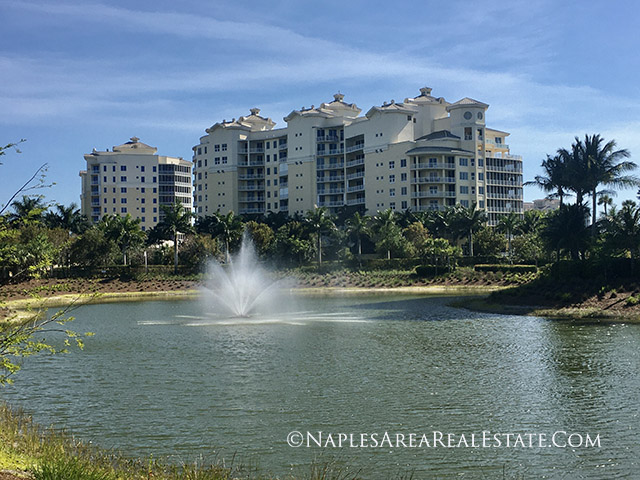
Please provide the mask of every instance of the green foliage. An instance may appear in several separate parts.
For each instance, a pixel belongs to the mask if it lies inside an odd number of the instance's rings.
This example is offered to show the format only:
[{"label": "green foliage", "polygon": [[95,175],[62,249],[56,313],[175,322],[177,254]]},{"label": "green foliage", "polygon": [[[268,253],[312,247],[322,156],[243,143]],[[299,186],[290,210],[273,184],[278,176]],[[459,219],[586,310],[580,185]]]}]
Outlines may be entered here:
[{"label": "green foliage", "polygon": [[444,274],[449,270],[445,267],[437,265],[421,265],[416,267],[416,275],[420,277],[430,277]]},{"label": "green foliage", "polygon": [[474,237],[474,254],[478,256],[498,256],[506,250],[506,238],[498,232],[494,228],[485,226],[476,233]]},{"label": "green foliage", "polygon": [[85,267],[105,267],[114,263],[119,255],[119,249],[115,241],[106,235],[104,229],[94,226],[89,229],[74,240],[70,248],[70,256],[73,263]]},{"label": "green foliage", "polygon": [[535,233],[528,233],[515,237],[512,241],[512,245],[513,257],[516,262],[527,263],[536,263],[545,258],[545,254],[544,243],[541,237]]},{"label": "green foliage", "polygon": [[179,260],[180,264],[193,271],[201,270],[208,260],[216,257],[219,253],[218,242],[209,236],[203,235],[194,235],[193,234],[185,237],[181,245],[179,253]]},{"label": "green foliage", "polygon": [[474,270],[481,272],[492,272],[496,273],[500,272],[505,273],[536,273],[539,269],[534,265],[516,265],[496,264],[492,265],[488,264],[479,264],[474,266]]},{"label": "green foliage", "polygon": [[251,239],[257,252],[261,256],[265,256],[270,250],[275,239],[274,231],[266,224],[256,222],[252,220],[245,224],[245,228]]}]

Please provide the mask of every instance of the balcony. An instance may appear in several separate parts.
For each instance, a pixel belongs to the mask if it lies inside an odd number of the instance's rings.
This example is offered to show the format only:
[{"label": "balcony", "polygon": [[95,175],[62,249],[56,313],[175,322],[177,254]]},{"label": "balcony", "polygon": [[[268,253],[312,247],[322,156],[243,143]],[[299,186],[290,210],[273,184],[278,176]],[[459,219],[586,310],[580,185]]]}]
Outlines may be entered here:
[{"label": "balcony", "polygon": [[518,162],[522,162],[522,156],[520,155],[513,155],[505,153],[498,152],[494,152],[492,155],[487,157],[488,158],[506,159],[520,161]]},{"label": "balcony", "polygon": [[411,193],[412,198],[439,198],[446,197],[453,198],[456,196],[456,192],[450,191],[421,191],[415,192],[415,191]]},{"label": "balcony", "polygon": [[364,191],[365,187],[364,183],[360,185],[350,186],[347,188],[347,192],[349,193],[353,192]]},{"label": "balcony", "polygon": [[522,181],[512,181],[502,180],[492,179],[490,178],[486,180],[487,185],[498,186],[511,186],[518,187],[522,188],[523,184],[522,185]]},{"label": "balcony", "polygon": [[239,198],[239,202],[242,203],[247,203],[262,202],[266,201],[264,196],[258,196],[256,197],[243,197]]},{"label": "balcony", "polygon": [[336,135],[325,135],[321,136],[317,136],[316,141],[319,142],[336,142],[340,141],[339,137]]},{"label": "balcony", "polygon": [[280,167],[279,174],[281,176],[283,176],[288,174],[288,164],[286,163],[284,163],[279,166],[279,169]]},{"label": "balcony", "polygon": [[510,173],[516,173],[521,174],[523,170],[522,171],[522,166],[518,165],[514,165],[498,166],[487,164],[486,166],[486,170],[489,171],[494,171]]},{"label": "balcony", "polygon": [[486,139],[485,142],[486,145],[496,148],[500,148],[509,149],[509,145],[504,143],[498,143],[491,139]]},{"label": "balcony", "polygon": [[456,182],[455,177],[416,177],[411,179],[412,183],[446,183],[455,184]]},{"label": "balcony", "polygon": [[341,149],[330,149],[328,154],[331,155],[339,155],[344,154],[344,148],[339,148]]},{"label": "balcony", "polygon": [[345,164],[342,162],[338,163],[320,164],[317,165],[317,170],[328,170],[343,169]]},{"label": "balcony", "polygon": [[329,195],[342,194],[345,192],[344,188],[339,188],[335,189],[321,190],[318,191],[318,195]]},{"label": "balcony", "polygon": [[365,149],[364,148],[364,143],[360,143],[347,147],[346,148],[346,153],[349,153],[361,150]]},{"label": "balcony", "polygon": [[455,163],[419,163],[411,165],[411,170],[432,169],[455,169]]},{"label": "balcony", "polygon": [[344,201],[340,200],[338,201],[319,201],[318,204],[319,207],[339,207],[344,205]]},{"label": "balcony", "polygon": [[281,143],[278,145],[278,149],[280,150],[284,150],[288,148],[288,144],[285,142],[286,143]]},{"label": "balcony", "polygon": [[498,207],[488,206],[487,209],[489,213],[512,213],[510,212],[517,213],[523,213],[523,208],[512,207],[506,208],[508,207]]},{"label": "balcony", "polygon": [[249,148],[249,153],[264,153],[265,149],[262,147],[253,147]]},{"label": "balcony", "polygon": [[522,201],[523,199],[522,195],[518,195],[514,194],[513,195],[507,194],[501,194],[488,192],[487,195],[486,193],[487,198],[494,199],[515,200]]},{"label": "balcony", "polygon": [[264,161],[264,160],[261,161],[257,160],[253,160],[249,161],[243,160],[245,161],[240,161],[238,162],[238,166],[263,166],[265,162]]},{"label": "balcony", "polygon": [[347,205],[361,205],[365,204],[365,198],[363,197],[358,197],[356,198],[347,200]]},{"label": "balcony", "polygon": [[348,168],[364,164],[364,157],[360,158],[359,158],[346,162],[346,167]]},{"label": "balcony", "polygon": [[428,212],[431,211],[444,211],[446,210],[446,206],[442,205],[419,205],[411,208],[415,211],[421,212],[426,211]]},{"label": "balcony", "polygon": [[287,199],[288,197],[288,188],[281,188],[279,191],[279,198],[282,199]]},{"label": "balcony", "polygon": [[256,174],[239,174],[238,177],[239,180],[245,180],[260,179],[264,179],[265,176],[264,173],[258,173]]},{"label": "balcony", "polygon": [[343,181],[345,179],[344,175],[339,176],[318,177],[317,179],[317,183],[322,183],[339,182]]},{"label": "balcony", "polygon": [[359,178],[364,178],[364,174],[365,175],[364,171],[359,171],[361,172],[355,172],[347,175],[347,179],[349,180]]},{"label": "balcony", "polygon": [[257,208],[240,208],[239,210],[239,214],[257,214],[264,213],[265,211],[264,207],[261,207]]},{"label": "balcony", "polygon": [[264,185],[239,185],[238,187],[238,191],[261,191],[265,189]]}]

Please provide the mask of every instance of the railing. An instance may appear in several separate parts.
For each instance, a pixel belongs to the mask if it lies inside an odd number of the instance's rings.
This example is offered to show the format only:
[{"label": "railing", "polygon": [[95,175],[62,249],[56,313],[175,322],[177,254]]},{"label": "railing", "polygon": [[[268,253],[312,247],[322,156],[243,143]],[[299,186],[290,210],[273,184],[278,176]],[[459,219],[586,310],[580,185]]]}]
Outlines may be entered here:
[{"label": "railing", "polygon": [[280,205],[280,211],[287,211],[289,210],[288,205]]},{"label": "railing", "polygon": [[99,201],[95,202],[97,201],[92,201],[91,204],[92,207],[100,207],[100,205]]},{"label": "railing", "polygon": [[316,136],[317,142],[326,142],[335,141],[335,142],[339,141],[339,137],[336,135],[326,135],[322,136]]},{"label": "railing", "polygon": [[242,203],[247,203],[262,202],[266,201],[264,196],[259,196],[257,197],[245,197],[239,198],[239,202]]},{"label": "railing", "polygon": [[498,194],[489,192],[486,194],[487,198],[496,199],[518,200],[522,201],[523,200],[523,196],[522,195],[518,195]]},{"label": "railing", "polygon": [[240,161],[238,162],[238,166],[264,166],[264,160],[260,161],[256,160],[253,160],[249,161]]},{"label": "railing", "polygon": [[442,211],[446,210],[446,206],[442,205],[420,205],[411,208],[419,212],[426,211]]},{"label": "railing", "polygon": [[508,167],[510,166],[496,166],[487,164],[486,166],[486,170],[487,170],[511,173],[518,173],[522,174],[523,170],[521,166],[511,166],[511,168]]},{"label": "railing", "polygon": [[451,197],[456,197],[456,192],[448,191],[439,191],[435,192],[427,191],[423,191],[415,192],[415,191],[410,195],[414,198],[428,198]]},{"label": "railing", "polygon": [[503,207],[494,207],[488,206],[487,209],[489,213],[507,213],[511,212],[518,213],[523,213],[523,209],[521,208],[517,208],[513,207],[509,208]]},{"label": "railing", "polygon": [[351,192],[364,191],[365,187],[363,183],[362,185],[349,186],[347,189],[347,190],[350,194]]},{"label": "railing", "polygon": [[279,198],[282,199],[288,199],[288,188],[286,191],[280,190],[279,194]]},{"label": "railing", "polygon": [[246,148],[239,148],[238,151],[239,154],[246,154],[248,153],[248,149]]},{"label": "railing", "polygon": [[317,183],[325,183],[343,181],[345,177],[344,178],[344,174],[339,176],[319,177],[317,177]]},{"label": "railing", "polygon": [[347,175],[346,178],[349,180],[357,178],[364,178],[364,174],[365,175],[364,171],[360,171],[362,172],[355,172]]},{"label": "railing", "polygon": [[257,186],[253,185],[241,185],[238,187],[238,191],[254,191],[263,190],[265,189],[264,185]]},{"label": "railing", "polygon": [[344,205],[344,201],[319,201],[317,206],[335,207],[342,206]]},{"label": "railing", "polygon": [[265,150],[264,147],[251,147],[253,148],[249,148],[249,153],[264,153]]},{"label": "railing", "polygon": [[455,163],[419,163],[411,165],[411,169],[415,170],[420,169],[455,169]]},{"label": "railing", "polygon": [[344,154],[344,148],[339,148],[341,149],[330,149],[329,151],[329,155],[335,155]]},{"label": "railing", "polygon": [[359,158],[346,162],[346,166],[347,168],[364,164],[364,156],[363,158]]},{"label": "railing", "polygon": [[522,161],[522,156],[520,155],[515,155],[504,153],[499,152],[495,152],[490,156],[486,158],[508,159],[513,160]]},{"label": "railing", "polygon": [[317,170],[326,170],[339,169],[343,169],[345,164],[342,162],[338,163],[320,164],[317,165]]},{"label": "railing", "polygon": [[512,181],[508,181],[491,179],[487,179],[486,182],[488,185],[497,186],[513,186],[522,187],[522,182]]},{"label": "railing", "polygon": [[347,201],[347,205],[356,205],[365,204],[365,198],[363,197],[357,197],[359,198],[352,199],[348,199]]},{"label": "railing", "polygon": [[346,146],[345,152],[348,153],[355,152],[353,151],[363,150],[364,146],[364,143],[359,143],[361,144],[357,144],[347,147]]},{"label": "railing", "polygon": [[345,192],[344,188],[337,188],[339,189],[320,190],[318,191],[318,195],[327,195],[342,194]]},{"label": "railing", "polygon": [[288,144],[286,143],[281,143],[278,146],[278,148],[279,150],[283,150],[288,148]]},{"label": "railing", "polygon": [[489,144],[498,148],[503,148],[508,149],[509,147],[509,145],[504,143],[498,143],[493,140],[490,139],[486,139],[484,143]]},{"label": "railing", "polygon": [[239,209],[239,214],[245,214],[264,213],[266,209],[262,208],[246,208],[242,209],[243,208]]},{"label": "railing", "polygon": [[288,174],[288,164],[286,163],[284,163],[279,166],[280,170],[279,171],[279,175],[283,175]]},{"label": "railing", "polygon": [[257,179],[264,179],[264,173],[259,173],[261,174],[240,174],[238,175],[238,179],[242,180]]},{"label": "railing", "polygon": [[456,183],[455,177],[416,177],[412,179],[412,183]]}]

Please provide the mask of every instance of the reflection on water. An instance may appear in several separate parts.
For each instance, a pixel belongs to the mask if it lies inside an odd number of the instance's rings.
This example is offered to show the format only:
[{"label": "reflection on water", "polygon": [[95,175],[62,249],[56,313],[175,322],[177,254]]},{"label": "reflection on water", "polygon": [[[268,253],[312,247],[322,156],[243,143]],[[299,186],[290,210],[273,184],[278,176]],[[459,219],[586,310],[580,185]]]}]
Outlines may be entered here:
[{"label": "reflection on water", "polygon": [[[15,385],[0,392],[8,402],[26,407],[40,423],[68,427],[73,433],[107,447],[142,455],[169,455],[177,461],[217,454],[257,458],[262,468],[281,475],[308,463],[316,456],[335,457],[363,471],[364,478],[383,478],[404,471],[414,471],[418,477],[502,478],[503,468],[509,478],[631,478],[638,469],[640,421],[638,417],[640,326],[587,324],[467,312],[449,307],[446,297],[380,296],[317,298],[288,302],[285,313],[234,319],[204,311],[197,302],[155,302],[96,305],[77,310],[75,330],[96,332],[84,351],[65,356],[30,358]],[[343,433],[428,433],[435,431],[470,434],[484,431],[551,434],[558,430],[600,435],[602,448],[337,449],[289,448],[285,439],[292,430]]]}]

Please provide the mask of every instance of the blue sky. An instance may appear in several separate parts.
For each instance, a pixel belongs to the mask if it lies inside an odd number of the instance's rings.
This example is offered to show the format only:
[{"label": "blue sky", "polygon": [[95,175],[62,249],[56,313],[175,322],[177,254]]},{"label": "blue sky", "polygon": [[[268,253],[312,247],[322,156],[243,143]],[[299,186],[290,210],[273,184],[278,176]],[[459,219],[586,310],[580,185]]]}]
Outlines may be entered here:
[{"label": "blue sky", "polygon": [[[510,133],[511,152],[524,156],[525,181],[534,177],[545,154],[570,145],[575,135],[600,133],[631,151],[632,159],[640,164],[640,42],[637,35],[640,7],[635,1],[401,1],[270,1],[119,1],[101,2],[62,0],[53,2],[0,0],[0,144],[26,138],[21,154],[8,153],[0,170],[0,205],[41,163],[49,163],[48,180],[57,184],[44,192],[48,200],[64,203],[79,202],[80,182],[78,171],[84,168],[83,154],[125,142],[134,135],[166,155],[191,159],[191,148],[208,127],[218,121],[247,114],[254,106],[283,126],[282,118],[294,109],[330,100],[338,90],[365,111],[372,106],[417,95],[419,87],[431,85],[434,94],[453,102],[466,96],[488,103],[487,124]],[[525,200],[543,197],[541,191],[526,188]],[[615,199],[635,198],[635,191],[627,191]]]}]

